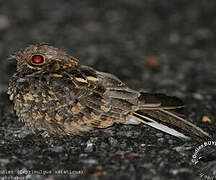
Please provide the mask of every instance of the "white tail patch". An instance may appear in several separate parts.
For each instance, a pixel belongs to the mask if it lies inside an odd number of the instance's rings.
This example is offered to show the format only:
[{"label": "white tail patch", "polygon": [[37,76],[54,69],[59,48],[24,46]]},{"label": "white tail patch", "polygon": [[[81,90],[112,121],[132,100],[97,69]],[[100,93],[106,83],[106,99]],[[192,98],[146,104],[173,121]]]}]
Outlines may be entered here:
[{"label": "white tail patch", "polygon": [[134,118],[130,116],[129,116],[125,122],[123,123],[126,124],[137,125],[141,123],[141,121],[136,119],[137,118]]},{"label": "white tail patch", "polygon": [[[188,139],[188,140],[191,139],[191,138],[185,135],[184,134],[177,131],[167,126],[157,122],[153,119],[149,118],[150,117],[145,116],[135,113],[134,113],[135,115],[141,117],[136,119],[136,117],[133,118],[136,120],[138,120],[145,124],[146,124],[152,127],[162,131],[171,135],[181,138]],[[148,121],[146,121],[142,119],[146,119]]]}]

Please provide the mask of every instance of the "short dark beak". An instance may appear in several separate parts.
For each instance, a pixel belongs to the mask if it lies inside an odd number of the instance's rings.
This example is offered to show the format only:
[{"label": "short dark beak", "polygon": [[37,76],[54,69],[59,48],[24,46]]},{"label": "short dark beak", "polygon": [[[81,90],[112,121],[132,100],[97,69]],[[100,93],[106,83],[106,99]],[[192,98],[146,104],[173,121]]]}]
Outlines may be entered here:
[{"label": "short dark beak", "polygon": [[17,59],[18,58],[16,54],[14,54],[10,55],[11,56],[7,59],[10,60]]}]

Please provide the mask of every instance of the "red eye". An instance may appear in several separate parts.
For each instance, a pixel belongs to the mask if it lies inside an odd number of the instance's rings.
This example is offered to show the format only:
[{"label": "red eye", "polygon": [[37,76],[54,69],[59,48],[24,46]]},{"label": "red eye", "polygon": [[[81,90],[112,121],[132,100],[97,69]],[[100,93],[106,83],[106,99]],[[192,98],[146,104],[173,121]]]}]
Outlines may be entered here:
[{"label": "red eye", "polygon": [[44,62],[44,57],[40,55],[36,55],[32,56],[32,62],[35,64],[43,64]]}]

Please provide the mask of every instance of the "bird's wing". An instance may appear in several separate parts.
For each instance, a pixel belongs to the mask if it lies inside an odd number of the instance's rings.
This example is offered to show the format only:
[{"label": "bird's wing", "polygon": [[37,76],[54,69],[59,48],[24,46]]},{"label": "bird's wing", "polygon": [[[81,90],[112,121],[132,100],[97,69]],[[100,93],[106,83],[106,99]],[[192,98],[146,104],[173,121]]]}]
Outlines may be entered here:
[{"label": "bird's wing", "polygon": [[82,66],[78,68],[73,68],[65,69],[65,71],[57,71],[53,72],[48,76],[50,84],[49,86],[55,91],[55,95],[59,101],[59,104],[65,104],[57,108],[57,112],[58,114],[56,119],[59,119],[59,124],[66,124],[65,127],[68,127],[68,131],[74,134],[74,130],[79,130],[84,131],[90,129],[87,127],[92,127],[105,128],[111,125],[116,122],[120,122],[124,123],[128,114],[129,113],[134,111],[137,106],[138,100],[140,93],[127,88],[127,86],[114,76],[109,74],[98,72],[91,68],[86,66]]},{"label": "bird's wing", "polygon": [[96,71],[90,67],[82,66],[79,69],[80,74],[78,77],[77,73],[69,73],[75,75],[72,81],[74,82],[76,80],[75,84],[79,84],[75,87],[78,89],[76,96],[81,106],[79,107],[80,111],[79,113],[83,113],[84,119],[83,124],[95,127],[101,128],[105,128],[111,125],[116,122],[125,122],[127,114],[134,111],[133,109],[137,107],[138,99],[140,93],[136,91],[130,89],[116,77],[110,74]]},{"label": "bird's wing", "polygon": [[[148,125],[155,128],[172,135],[185,139],[189,139],[192,137],[197,139],[201,139],[210,138],[209,134],[205,132],[201,129],[188,121],[185,120],[182,111],[181,111],[184,106],[184,104],[179,98],[162,94],[140,93],[129,88],[117,78],[114,75],[106,73],[99,72],[97,73],[103,84],[106,89],[105,96],[111,98],[110,103],[110,107],[116,106],[114,102],[117,100],[119,102],[118,107],[122,107],[122,114],[124,114],[125,109],[127,114],[125,123],[138,124],[137,121]],[[128,106],[124,107],[125,101]]]},{"label": "bird's wing", "polygon": [[74,70],[74,72],[69,71],[70,78],[74,85],[74,90],[77,90],[75,94],[76,100],[76,106],[74,110],[73,121],[77,121],[84,126],[103,128],[110,126],[114,123],[117,122],[128,124],[137,124],[141,122],[148,125],[165,132],[178,137],[187,139],[190,137],[200,138],[209,137],[209,135],[202,130],[191,123],[183,119],[183,115],[176,110],[183,107],[183,102],[177,98],[168,96],[161,94],[140,93],[129,88],[121,81],[113,75],[108,73],[99,72],[89,67],[81,66],[78,70]]}]

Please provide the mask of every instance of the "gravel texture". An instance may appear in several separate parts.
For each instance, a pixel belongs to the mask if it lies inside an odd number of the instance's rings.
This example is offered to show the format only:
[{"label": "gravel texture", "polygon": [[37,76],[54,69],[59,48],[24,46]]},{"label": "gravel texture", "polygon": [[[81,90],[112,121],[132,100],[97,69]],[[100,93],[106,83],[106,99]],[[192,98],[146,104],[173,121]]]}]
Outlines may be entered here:
[{"label": "gravel texture", "polygon": [[[134,126],[118,125],[108,128],[63,139],[55,137],[48,137],[37,132],[25,131],[22,123],[18,122],[6,92],[8,83],[8,79],[15,70],[16,65],[14,61],[7,59],[13,52],[29,44],[39,42],[48,42],[68,51],[74,56],[80,59],[81,63],[97,69],[115,74],[132,88],[145,91],[165,93],[177,96],[183,99],[186,105],[185,115],[187,120],[201,127],[215,138],[216,94],[216,59],[215,43],[216,39],[215,1],[180,0],[165,0],[161,1],[151,0],[117,0],[104,1],[100,0],[78,1],[55,0],[51,1],[21,0],[14,0],[6,1],[0,0],[0,87],[0,177],[4,179],[19,177],[25,179],[95,179],[123,179],[164,180],[168,179],[183,180],[191,180],[206,179],[207,177],[200,178],[197,170],[191,162],[194,151],[202,143],[193,141],[185,142],[144,125]],[[215,161],[201,162],[201,166],[209,167],[210,175],[216,174],[216,168]]]}]

